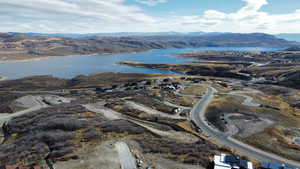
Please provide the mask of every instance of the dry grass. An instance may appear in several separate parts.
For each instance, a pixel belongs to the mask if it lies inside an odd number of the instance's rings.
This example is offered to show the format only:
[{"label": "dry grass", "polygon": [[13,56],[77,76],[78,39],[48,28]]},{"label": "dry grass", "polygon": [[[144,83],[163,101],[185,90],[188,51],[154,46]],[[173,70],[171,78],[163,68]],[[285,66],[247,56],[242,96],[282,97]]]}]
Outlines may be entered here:
[{"label": "dry grass", "polygon": [[162,112],[169,114],[173,114],[173,107],[169,106],[166,105],[162,103],[157,99],[153,97],[149,96],[137,96],[131,99],[132,100],[137,103],[142,104],[149,107]]},{"label": "dry grass", "polygon": [[213,83],[210,85],[218,91],[218,92],[223,93],[227,93],[231,91],[233,89],[223,87],[219,85]]},{"label": "dry grass", "polygon": [[203,86],[197,85],[191,85],[187,87],[182,91],[180,93],[187,95],[193,95],[202,96],[206,91],[206,90]]},{"label": "dry grass", "polygon": [[[269,95],[270,96],[259,97],[259,101],[264,104],[279,108],[280,110],[281,111],[276,111],[276,113],[281,115],[285,117],[279,120],[280,124],[289,126],[293,127],[298,126],[300,126],[300,110],[291,106],[284,98],[279,96]],[[269,110],[270,114],[271,112],[275,113],[274,112]],[[286,123],[282,123],[285,122],[286,120]]]},{"label": "dry grass", "polygon": [[224,103],[228,101],[229,100],[225,98],[227,97],[219,97],[215,98],[210,104],[209,107],[218,106],[222,106],[223,104]]},{"label": "dry grass", "polygon": [[167,100],[175,104],[182,106],[191,107],[196,103],[196,99],[192,97],[186,96],[178,96],[174,94],[170,94],[162,96]]},{"label": "dry grass", "polygon": [[290,140],[283,135],[282,131],[278,130],[280,129],[272,128],[274,129],[270,129],[268,132],[271,136],[277,139],[277,140],[280,144],[292,149],[294,149],[298,151],[300,151],[300,146],[298,146],[294,144],[292,144]]},{"label": "dry grass", "polygon": [[298,156],[295,154],[299,154],[299,149],[300,147],[292,144],[282,135],[281,131],[275,128],[274,128],[267,130],[267,131],[250,137],[244,140],[247,143],[254,146],[267,151],[280,155],[289,159],[298,160],[300,160]]},{"label": "dry grass", "polygon": [[209,137],[202,135],[198,132],[193,129],[190,122],[188,121],[183,121],[185,122],[180,122],[175,125],[177,125],[189,133],[190,133],[198,137],[200,137],[200,138],[210,142],[221,147],[222,147],[222,144]]},{"label": "dry grass", "polygon": [[192,130],[191,123],[187,121],[183,121],[185,122],[181,122],[177,123],[178,126],[191,133],[195,135],[200,136],[198,132],[193,129]]}]

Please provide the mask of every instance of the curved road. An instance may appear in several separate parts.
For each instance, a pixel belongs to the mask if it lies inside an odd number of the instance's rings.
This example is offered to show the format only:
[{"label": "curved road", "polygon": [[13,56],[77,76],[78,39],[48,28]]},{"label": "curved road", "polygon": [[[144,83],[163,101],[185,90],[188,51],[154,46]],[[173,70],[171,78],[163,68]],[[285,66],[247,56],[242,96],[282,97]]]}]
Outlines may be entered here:
[{"label": "curved road", "polygon": [[208,106],[214,97],[214,93],[216,93],[215,89],[209,86],[204,86],[208,89],[206,93],[202,98],[194,107],[191,111],[190,115],[192,120],[204,133],[205,134],[209,136],[213,139],[231,148],[236,151],[241,153],[252,158],[262,162],[276,162],[283,163],[292,167],[300,167],[300,163],[296,161],[289,160],[272,153],[267,152],[256,148],[241,142],[231,137],[229,137],[210,126],[205,119],[205,113]]}]

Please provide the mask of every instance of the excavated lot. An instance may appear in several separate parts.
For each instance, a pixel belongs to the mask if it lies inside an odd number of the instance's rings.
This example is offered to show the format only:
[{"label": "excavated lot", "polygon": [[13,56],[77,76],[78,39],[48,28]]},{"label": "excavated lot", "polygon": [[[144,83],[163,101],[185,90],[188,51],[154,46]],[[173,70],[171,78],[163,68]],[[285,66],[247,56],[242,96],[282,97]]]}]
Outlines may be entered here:
[{"label": "excavated lot", "polygon": [[299,160],[300,147],[294,139],[300,136],[297,128],[299,128],[299,116],[297,116],[298,110],[293,105],[298,98],[298,91],[293,89],[288,89],[283,87],[273,86],[253,85],[252,87],[262,91],[257,93],[253,92],[250,94],[248,89],[244,91],[238,91],[230,92],[230,95],[226,94],[222,94],[215,98],[215,100],[210,104],[206,116],[209,122],[218,129],[224,132],[229,136],[233,136],[247,143],[267,151],[275,153],[290,159]]}]

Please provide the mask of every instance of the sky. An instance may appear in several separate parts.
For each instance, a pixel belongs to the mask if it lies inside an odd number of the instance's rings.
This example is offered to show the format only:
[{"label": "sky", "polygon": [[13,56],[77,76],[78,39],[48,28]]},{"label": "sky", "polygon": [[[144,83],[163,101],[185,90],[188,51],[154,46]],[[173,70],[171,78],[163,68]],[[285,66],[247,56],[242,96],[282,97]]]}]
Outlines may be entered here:
[{"label": "sky", "polygon": [[0,32],[26,32],[49,33],[100,33],[123,32],[167,32],[171,31],[178,32],[224,32],[247,33],[259,32],[272,34],[285,33],[300,33],[300,0],[0,0]]}]

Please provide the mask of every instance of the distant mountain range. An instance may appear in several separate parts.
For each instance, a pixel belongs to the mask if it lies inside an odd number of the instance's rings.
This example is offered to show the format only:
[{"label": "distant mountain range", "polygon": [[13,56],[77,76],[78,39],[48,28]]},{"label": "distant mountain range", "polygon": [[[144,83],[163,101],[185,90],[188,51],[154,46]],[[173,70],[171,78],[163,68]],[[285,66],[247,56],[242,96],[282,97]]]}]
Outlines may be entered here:
[{"label": "distant mountain range", "polygon": [[295,46],[300,46],[300,43],[287,41],[268,34],[257,33],[249,34],[227,33],[205,33],[201,32],[193,33],[178,33],[170,32],[168,33],[119,33],[112,36],[109,34],[95,34],[75,35],[67,34],[56,34],[16,33],[0,33],[0,60],[22,60],[56,56],[81,55],[130,52],[136,52],[154,49],[181,48],[214,47],[264,47],[287,48]]},{"label": "distant mountain range", "polygon": [[[97,33],[79,34],[71,34],[55,33],[51,34],[43,33],[23,33],[21,34],[26,34],[32,36],[55,36],[59,37],[78,38],[88,37],[97,36],[102,36],[117,37],[121,37],[144,36],[207,36],[214,35],[225,34],[227,33],[217,32],[189,32],[185,33],[177,32],[121,32],[117,33]],[[9,32],[13,34],[17,34],[19,33],[13,32]]]},{"label": "distant mountain range", "polygon": [[[177,32],[129,32],[109,33],[99,33],[79,34],[71,34],[55,33],[51,34],[41,33],[24,33],[31,36],[55,36],[59,37],[76,38],[90,37],[97,36],[104,36],[115,37],[119,37],[146,36],[213,36],[218,35],[233,34],[235,33],[225,32],[203,32],[199,31],[201,32],[189,32],[185,33]],[[300,33],[298,34],[293,34],[285,33],[283,34],[276,34],[275,36],[278,38],[284,39],[290,41],[295,41],[300,42]],[[15,34],[17,34],[14,32],[10,32]]]}]

